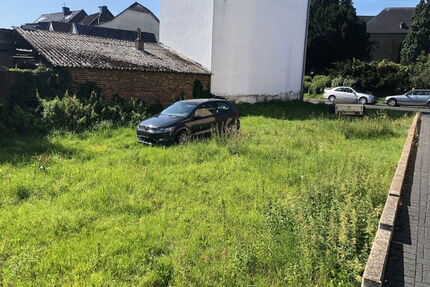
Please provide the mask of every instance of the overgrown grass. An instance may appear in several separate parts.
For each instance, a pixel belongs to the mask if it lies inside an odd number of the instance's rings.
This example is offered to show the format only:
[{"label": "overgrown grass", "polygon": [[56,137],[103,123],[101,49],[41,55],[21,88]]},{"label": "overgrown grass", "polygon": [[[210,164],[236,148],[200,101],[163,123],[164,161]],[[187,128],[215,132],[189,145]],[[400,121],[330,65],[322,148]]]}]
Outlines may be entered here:
[{"label": "overgrown grass", "polygon": [[242,105],[242,131],[236,138],[217,137],[181,146],[167,148],[142,146],[136,142],[134,130],[126,128],[112,130],[108,128],[82,134],[56,133],[46,137],[34,136],[0,139],[0,284],[7,286],[169,286],[358,286],[385,198],[411,121],[410,115],[376,113],[365,119],[340,118],[325,114],[326,107],[295,103]]}]

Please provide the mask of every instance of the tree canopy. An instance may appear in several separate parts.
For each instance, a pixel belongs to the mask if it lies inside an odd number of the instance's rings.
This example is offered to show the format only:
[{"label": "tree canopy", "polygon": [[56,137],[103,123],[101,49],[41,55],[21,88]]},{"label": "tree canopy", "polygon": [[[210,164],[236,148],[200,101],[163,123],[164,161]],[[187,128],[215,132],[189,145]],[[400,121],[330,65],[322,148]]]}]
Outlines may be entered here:
[{"label": "tree canopy", "polygon": [[321,72],[328,68],[332,67],[333,63],[353,58],[362,59],[367,59],[369,56],[369,37],[366,32],[366,23],[357,17],[355,9],[351,0],[311,0],[308,40],[307,65],[307,72]]},{"label": "tree canopy", "polygon": [[403,64],[411,64],[415,62],[420,55],[430,53],[430,0],[421,0],[417,6],[415,12],[412,23],[407,36],[403,43],[403,48],[401,52],[401,60]]}]

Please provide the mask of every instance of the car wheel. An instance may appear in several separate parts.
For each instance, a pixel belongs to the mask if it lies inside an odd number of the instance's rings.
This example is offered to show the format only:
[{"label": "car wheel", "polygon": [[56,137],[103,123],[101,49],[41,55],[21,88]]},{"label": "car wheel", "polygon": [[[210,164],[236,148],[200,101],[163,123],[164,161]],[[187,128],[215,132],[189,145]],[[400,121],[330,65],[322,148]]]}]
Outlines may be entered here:
[{"label": "car wheel", "polygon": [[360,103],[363,105],[367,105],[368,101],[365,97],[363,97],[359,99]]},{"label": "car wheel", "polygon": [[191,139],[191,135],[189,131],[187,130],[182,130],[184,131],[180,131],[176,137],[176,142],[181,145],[184,145],[188,143]]},{"label": "car wheel", "polygon": [[332,95],[333,96],[329,96],[328,100],[332,103],[335,103],[336,99],[336,97]]},{"label": "car wheel", "polygon": [[426,108],[430,108],[430,102],[428,102],[426,106],[428,107]]},{"label": "car wheel", "polygon": [[393,107],[397,106],[397,101],[394,99],[390,99],[389,101],[388,99],[387,105],[391,107]]},{"label": "car wheel", "polygon": [[225,129],[225,133],[228,135],[234,135],[238,133],[239,127],[237,123],[237,121],[233,120],[235,121],[231,121],[228,125],[226,125]]}]

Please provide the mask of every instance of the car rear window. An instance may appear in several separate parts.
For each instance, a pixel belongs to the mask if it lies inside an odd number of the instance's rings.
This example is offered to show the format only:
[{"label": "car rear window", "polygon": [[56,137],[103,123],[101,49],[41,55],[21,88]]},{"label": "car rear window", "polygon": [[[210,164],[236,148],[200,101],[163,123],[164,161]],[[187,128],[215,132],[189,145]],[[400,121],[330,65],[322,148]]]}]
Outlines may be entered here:
[{"label": "car rear window", "polygon": [[231,110],[231,108],[229,104],[224,102],[217,102],[217,109],[221,111],[227,111]]}]

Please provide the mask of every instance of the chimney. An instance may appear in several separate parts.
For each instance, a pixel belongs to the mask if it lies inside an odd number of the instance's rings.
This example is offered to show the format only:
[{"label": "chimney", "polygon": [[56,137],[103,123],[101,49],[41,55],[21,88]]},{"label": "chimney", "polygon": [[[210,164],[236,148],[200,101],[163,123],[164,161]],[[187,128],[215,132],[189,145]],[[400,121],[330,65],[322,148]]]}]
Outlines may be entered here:
[{"label": "chimney", "polygon": [[69,15],[71,15],[71,13],[70,8],[66,7],[61,8],[63,9],[63,17],[65,17]]},{"label": "chimney", "polygon": [[142,39],[142,35],[141,30],[139,27],[137,30],[137,39],[135,41],[135,46],[136,50],[143,51],[144,51],[144,40]]},{"label": "chimney", "polygon": [[103,14],[107,12],[108,8],[107,6],[99,6],[100,12],[100,14]]}]

